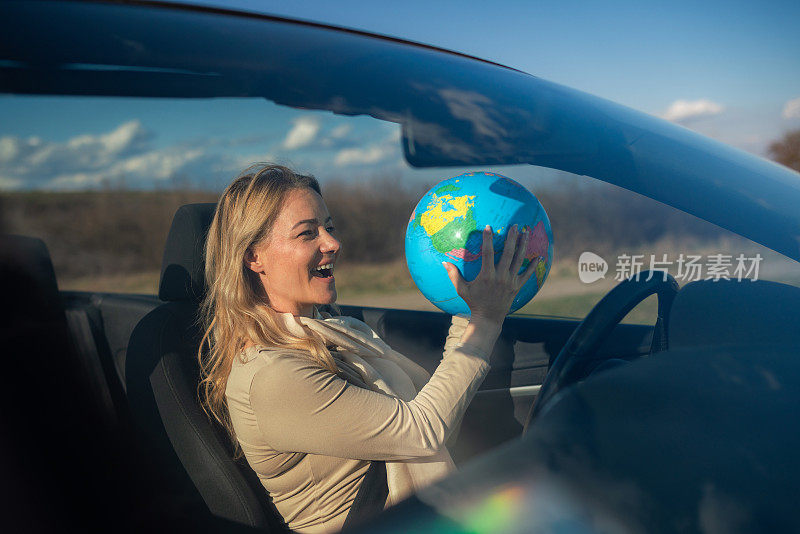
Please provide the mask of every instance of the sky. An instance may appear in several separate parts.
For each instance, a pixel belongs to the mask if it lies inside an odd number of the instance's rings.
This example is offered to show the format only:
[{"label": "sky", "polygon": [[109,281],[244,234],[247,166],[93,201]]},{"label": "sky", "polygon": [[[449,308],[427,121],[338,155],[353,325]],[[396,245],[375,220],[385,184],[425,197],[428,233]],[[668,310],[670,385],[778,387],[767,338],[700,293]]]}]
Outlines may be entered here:
[{"label": "sky", "polygon": [[[491,60],[672,121],[733,146],[764,157],[770,143],[788,131],[800,128],[800,2],[778,1],[755,2],[727,1],[653,3],[613,0],[604,2],[448,1],[365,2],[352,0],[291,2],[266,0],[199,1],[195,3],[254,11],[358,29],[429,44]],[[182,176],[204,176],[209,182],[225,181],[251,161],[276,160],[312,172],[354,177],[379,172],[405,174],[397,133],[374,121],[338,117],[323,113],[303,113],[258,101],[191,102],[124,100],[94,100],[88,110],[85,99],[0,96],[0,189],[77,189],[96,186],[105,178],[129,180],[149,188]]]}]

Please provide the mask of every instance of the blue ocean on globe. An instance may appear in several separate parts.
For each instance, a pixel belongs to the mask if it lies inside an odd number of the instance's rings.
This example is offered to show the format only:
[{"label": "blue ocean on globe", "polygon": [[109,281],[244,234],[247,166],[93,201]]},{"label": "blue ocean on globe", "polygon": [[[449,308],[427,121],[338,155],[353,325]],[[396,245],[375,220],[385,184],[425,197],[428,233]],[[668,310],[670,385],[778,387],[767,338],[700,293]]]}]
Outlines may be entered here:
[{"label": "blue ocean on globe", "polygon": [[465,301],[458,296],[442,262],[447,261],[457,266],[467,281],[473,280],[481,270],[482,229],[488,224],[492,229],[496,264],[499,260],[509,230],[515,223],[520,231],[529,230],[522,269],[534,262],[535,273],[520,291],[513,302],[509,313],[518,310],[535,296],[547,278],[553,259],[553,237],[549,219],[542,205],[532,193],[514,180],[498,174],[486,172],[470,172],[442,181],[430,189],[422,198],[413,211],[408,224],[405,241],[405,252],[408,268],[415,283],[424,296],[440,309],[452,315],[470,316],[470,311]]}]

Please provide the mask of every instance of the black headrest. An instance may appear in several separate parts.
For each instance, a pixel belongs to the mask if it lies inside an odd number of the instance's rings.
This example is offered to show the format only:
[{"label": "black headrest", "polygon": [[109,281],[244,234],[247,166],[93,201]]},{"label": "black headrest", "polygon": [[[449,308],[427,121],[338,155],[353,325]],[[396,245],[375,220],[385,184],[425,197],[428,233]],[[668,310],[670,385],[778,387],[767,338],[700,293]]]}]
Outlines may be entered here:
[{"label": "black headrest", "polygon": [[0,317],[6,318],[5,314],[11,314],[18,320],[24,317],[39,320],[49,320],[55,317],[63,317],[54,269],[47,247],[41,239],[16,235],[0,235],[0,277],[5,282],[6,291],[3,296],[6,303],[14,303],[3,307]]},{"label": "black headrest", "polygon": [[690,283],[681,289],[675,299],[670,313],[669,342],[670,349],[706,345],[778,344],[785,345],[800,345],[800,288],[770,281],[705,280]]},{"label": "black headrest", "polygon": [[205,290],[204,269],[204,248],[206,236],[214,214],[216,203],[198,203],[181,206],[176,212],[167,238],[162,265],[159,290],[159,299],[166,301],[200,300]]}]

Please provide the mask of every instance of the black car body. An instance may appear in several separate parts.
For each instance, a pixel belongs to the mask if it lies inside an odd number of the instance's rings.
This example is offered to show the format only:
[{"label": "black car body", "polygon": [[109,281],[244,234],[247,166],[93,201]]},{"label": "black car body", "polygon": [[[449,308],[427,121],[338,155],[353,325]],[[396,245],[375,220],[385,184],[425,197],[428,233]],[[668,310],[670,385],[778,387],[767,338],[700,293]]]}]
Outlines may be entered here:
[{"label": "black car body", "polygon": [[[800,289],[775,283],[698,283],[671,296],[658,326],[615,325],[642,294],[608,304],[592,347],[581,347],[594,363],[612,358],[632,362],[585,378],[588,371],[577,371],[541,409],[523,437],[523,427],[548,370],[574,333],[579,321],[541,317],[509,317],[492,358],[492,370],[466,415],[454,456],[464,470],[361,528],[375,532],[682,531],[796,530],[800,523],[793,506],[800,491],[800,433],[792,417],[800,400]],[[800,178],[796,173],[661,120],[506,67],[419,44],[320,25],[246,13],[149,2],[7,2],[0,9],[0,91],[12,94],[129,96],[163,98],[260,97],[288,107],[370,116],[401,125],[403,155],[413,167],[531,164],[603,180],[688,212],[800,262]],[[265,500],[262,517],[247,516],[252,494],[237,504],[213,489],[222,475],[247,479],[247,467],[205,471],[219,455],[188,446],[167,429],[158,448],[138,444],[142,409],[165,416],[157,396],[130,404],[130,338],[140,321],[164,304],[154,296],[58,291],[45,263],[26,264],[26,244],[11,240],[4,255],[4,325],[10,386],[5,389],[3,451],[9,521],[24,521],[29,529],[80,528],[244,530],[248,526],[278,529]],[[346,307],[343,312],[365,319],[392,346],[433,370],[449,319],[441,313]],[[250,492],[245,481],[232,487]]]}]

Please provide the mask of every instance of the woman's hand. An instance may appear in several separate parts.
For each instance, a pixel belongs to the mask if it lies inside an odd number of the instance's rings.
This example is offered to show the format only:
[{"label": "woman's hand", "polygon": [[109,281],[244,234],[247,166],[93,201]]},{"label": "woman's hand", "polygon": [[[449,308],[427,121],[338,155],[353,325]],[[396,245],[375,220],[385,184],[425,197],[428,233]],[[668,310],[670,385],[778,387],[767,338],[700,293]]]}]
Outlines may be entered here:
[{"label": "woman's hand", "polygon": [[520,234],[516,224],[509,230],[501,258],[495,267],[491,227],[487,225],[483,232],[481,271],[473,281],[467,282],[453,263],[442,262],[459,296],[467,303],[473,319],[480,318],[495,322],[502,322],[509,311],[514,298],[534,272],[534,262],[530,263],[522,273],[518,274],[522,264],[527,241],[527,231]]}]

